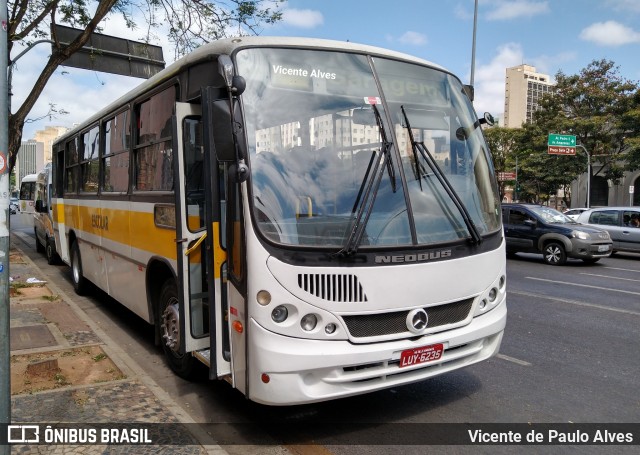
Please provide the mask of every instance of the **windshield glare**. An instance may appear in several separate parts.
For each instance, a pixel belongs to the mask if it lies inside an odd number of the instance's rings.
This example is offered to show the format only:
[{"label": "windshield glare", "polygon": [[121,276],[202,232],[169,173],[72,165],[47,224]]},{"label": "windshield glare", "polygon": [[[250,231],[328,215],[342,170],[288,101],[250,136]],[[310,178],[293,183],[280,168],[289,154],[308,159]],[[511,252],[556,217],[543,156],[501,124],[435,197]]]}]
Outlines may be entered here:
[{"label": "windshield glare", "polygon": [[[251,173],[250,183],[254,217],[258,229],[271,241],[282,244],[341,248],[349,236],[358,210],[372,181],[380,180],[360,243],[361,247],[431,244],[469,238],[469,232],[454,204],[419,156],[417,165],[400,107],[404,106],[416,140],[422,142],[434,157],[463,202],[481,236],[500,228],[499,202],[491,164],[481,130],[473,127],[476,119],[459,81],[446,73],[425,67],[378,58],[372,59],[383,92],[378,90],[370,63],[366,56],[335,52],[271,49],[246,49],[237,54],[238,73],[246,78],[247,86],[243,98]],[[371,106],[376,106],[382,118],[396,179],[395,191],[387,169],[383,169],[382,137]],[[383,108],[383,98],[390,112]],[[401,183],[404,174],[406,186]]]},{"label": "windshield glare", "polygon": [[577,224],[576,222],[559,211],[549,207],[532,207],[531,210],[535,213],[546,223],[554,223],[561,224],[568,223]]}]

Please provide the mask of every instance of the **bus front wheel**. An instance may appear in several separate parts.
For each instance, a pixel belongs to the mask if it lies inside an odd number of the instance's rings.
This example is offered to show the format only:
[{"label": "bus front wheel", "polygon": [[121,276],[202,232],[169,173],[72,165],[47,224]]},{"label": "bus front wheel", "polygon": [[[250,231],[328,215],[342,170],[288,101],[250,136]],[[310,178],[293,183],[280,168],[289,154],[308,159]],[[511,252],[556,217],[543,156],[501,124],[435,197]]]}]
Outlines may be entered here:
[{"label": "bus front wheel", "polygon": [[74,241],[71,248],[71,258],[72,280],[75,292],[79,295],[85,295],[88,290],[88,281],[84,278],[82,268],[82,264],[78,242]]},{"label": "bus front wheel", "polygon": [[177,375],[184,378],[188,378],[192,375],[195,359],[188,353],[180,354],[181,332],[179,298],[177,288],[175,282],[171,280],[164,283],[161,290],[160,295],[158,313],[161,344],[169,366]]}]

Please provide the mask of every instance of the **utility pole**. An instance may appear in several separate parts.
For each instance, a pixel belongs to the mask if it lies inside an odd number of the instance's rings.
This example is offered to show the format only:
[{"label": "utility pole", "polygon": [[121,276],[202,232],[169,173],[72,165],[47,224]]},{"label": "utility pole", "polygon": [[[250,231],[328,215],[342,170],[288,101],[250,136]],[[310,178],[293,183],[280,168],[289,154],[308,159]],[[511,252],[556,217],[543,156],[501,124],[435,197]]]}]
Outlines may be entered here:
[{"label": "utility pole", "polygon": [[590,198],[591,176],[591,163],[590,156],[586,148],[580,144],[576,144],[576,147],[580,147],[585,153],[587,158],[587,168],[586,197],[586,208],[590,208]]},{"label": "utility pole", "polygon": [[8,83],[7,79],[8,59],[8,12],[6,0],[0,0],[0,152],[0,365],[3,365],[0,369],[0,455],[10,454],[10,448],[7,444],[8,438],[6,425],[11,424],[10,377],[10,318],[9,295],[9,195],[8,122],[9,111],[8,102]]},{"label": "utility pole", "polygon": [[473,35],[472,40],[472,50],[471,63],[470,86],[473,87],[474,85],[475,60],[476,46],[476,38],[477,20],[478,0],[475,0],[474,13]]}]

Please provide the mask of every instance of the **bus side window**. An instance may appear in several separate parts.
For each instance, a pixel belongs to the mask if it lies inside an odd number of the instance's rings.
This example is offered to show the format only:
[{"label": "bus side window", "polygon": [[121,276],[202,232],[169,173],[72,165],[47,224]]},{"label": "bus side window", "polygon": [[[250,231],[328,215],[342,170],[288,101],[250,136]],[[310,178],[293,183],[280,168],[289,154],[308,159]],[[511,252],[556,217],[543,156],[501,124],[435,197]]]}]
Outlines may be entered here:
[{"label": "bus side window", "polygon": [[188,211],[188,226],[191,231],[195,231],[204,227],[204,208],[205,198],[204,175],[204,151],[202,139],[202,123],[200,118],[184,118],[183,133],[183,143],[185,170],[185,201]]}]

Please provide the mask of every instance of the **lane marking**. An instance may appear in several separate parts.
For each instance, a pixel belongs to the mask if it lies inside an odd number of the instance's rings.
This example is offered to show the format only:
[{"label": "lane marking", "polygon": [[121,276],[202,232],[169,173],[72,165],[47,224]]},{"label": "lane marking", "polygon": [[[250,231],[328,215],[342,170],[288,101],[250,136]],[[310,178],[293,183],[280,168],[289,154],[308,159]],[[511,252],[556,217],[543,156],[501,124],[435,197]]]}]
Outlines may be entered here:
[{"label": "lane marking", "polygon": [[507,361],[523,366],[531,366],[532,364],[528,362],[515,358],[502,354],[497,354],[496,357],[501,359]]},{"label": "lane marking", "polygon": [[534,277],[525,277],[525,278],[533,280],[553,283],[566,285],[568,286],[572,286],[596,289],[614,292],[636,295],[640,296],[640,292],[629,291],[621,290],[616,289],[590,285],[575,283],[546,279]]},{"label": "lane marking", "polygon": [[640,273],[640,270],[623,268],[611,267],[603,267],[606,269],[616,270],[632,272],[636,273]]},{"label": "lane marking", "polygon": [[523,295],[524,296],[537,298],[571,304],[584,307],[595,308],[609,311],[622,313],[636,316],[640,316],[640,312],[604,306],[603,305],[593,304],[567,299],[560,298],[551,296],[545,296],[537,294],[527,292],[523,291],[519,291],[507,290],[508,293]]},{"label": "lane marking", "polygon": [[640,282],[640,279],[623,278],[597,274],[587,273],[582,272],[581,275],[585,275],[589,276],[606,278],[608,279],[619,280],[636,282]]}]

